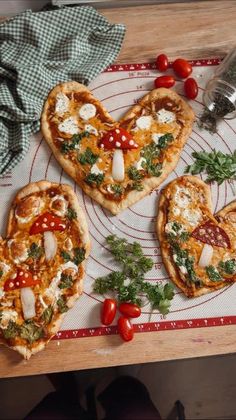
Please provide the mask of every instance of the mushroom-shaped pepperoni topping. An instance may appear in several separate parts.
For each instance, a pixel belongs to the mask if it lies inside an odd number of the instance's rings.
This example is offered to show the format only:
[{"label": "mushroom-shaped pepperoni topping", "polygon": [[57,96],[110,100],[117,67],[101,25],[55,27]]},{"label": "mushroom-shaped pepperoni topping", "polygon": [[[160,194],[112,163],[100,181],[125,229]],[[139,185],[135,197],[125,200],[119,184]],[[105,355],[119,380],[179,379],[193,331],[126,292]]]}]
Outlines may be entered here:
[{"label": "mushroom-shaped pepperoni topping", "polygon": [[124,158],[122,150],[137,149],[139,145],[134,141],[132,137],[127,131],[120,127],[120,128],[113,129],[107,132],[103,137],[100,144],[100,147],[106,150],[116,149],[114,151],[112,166],[112,176],[114,180],[120,182],[124,180],[125,175]]},{"label": "mushroom-shaped pepperoni topping", "polygon": [[225,248],[230,248],[231,246],[229,237],[227,233],[219,226],[210,220],[207,220],[206,222],[196,227],[192,233],[191,236],[202,242],[210,245]]},{"label": "mushroom-shaped pepperoni topping", "polygon": [[129,149],[136,149],[138,148],[138,144],[136,144],[132,137],[130,133],[127,132],[127,131],[120,127],[120,128],[113,129],[105,133],[105,134],[101,140],[100,144],[100,148],[101,147],[108,150],[113,149],[122,149],[120,150]]},{"label": "mushroom-shaped pepperoni topping", "polygon": [[19,268],[16,274],[11,277],[7,280],[6,281],[4,285],[4,291],[10,291],[27,287],[31,287],[37,285],[40,281],[37,275],[33,275],[30,271],[20,268]]},{"label": "mushroom-shaped pepperoni topping", "polygon": [[48,212],[46,212],[38,217],[31,227],[30,230],[30,235],[41,233],[48,231],[64,231],[66,228],[66,223],[59,217],[52,214]]}]

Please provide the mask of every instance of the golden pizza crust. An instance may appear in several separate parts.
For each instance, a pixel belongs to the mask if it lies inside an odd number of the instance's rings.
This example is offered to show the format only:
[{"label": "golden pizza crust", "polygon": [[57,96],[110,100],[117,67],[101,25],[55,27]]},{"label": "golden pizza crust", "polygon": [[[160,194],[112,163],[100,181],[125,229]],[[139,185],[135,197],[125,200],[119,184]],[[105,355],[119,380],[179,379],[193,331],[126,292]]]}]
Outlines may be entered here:
[{"label": "golden pizza crust", "polygon": [[[82,246],[85,250],[85,259],[89,256],[91,244],[90,243],[89,233],[86,218],[78,202],[77,196],[69,185],[60,185],[45,180],[29,184],[19,191],[12,203],[9,215],[7,230],[7,236],[11,235],[14,217],[14,208],[19,201],[32,194],[52,188],[60,188],[62,193],[65,193],[68,197],[69,202],[77,214],[77,219],[74,220],[80,233],[80,238]],[[59,330],[66,313],[58,315],[57,320],[54,320],[50,326],[50,333],[51,335],[49,339],[41,339],[37,344],[37,340],[31,349],[26,346],[22,345],[13,346],[13,347],[8,346],[22,355],[25,359],[29,359],[34,354],[42,350],[51,339]],[[79,265],[82,271],[81,276],[74,284],[76,288],[76,292],[67,301],[67,305],[69,308],[73,307],[76,301],[83,292],[83,279],[85,272],[85,260]],[[7,345],[5,341],[0,339],[0,344]]]},{"label": "golden pizza crust", "polygon": [[[178,268],[173,261],[172,256],[166,244],[165,226],[167,221],[168,201],[167,193],[175,184],[179,184],[183,181],[189,181],[192,185],[192,189],[197,188],[201,190],[206,200],[206,206],[212,211],[211,191],[209,186],[197,177],[193,176],[183,176],[173,181],[164,188],[161,193],[158,206],[157,223],[156,221],[157,234],[160,245],[162,257],[164,264],[168,274],[175,285],[182,290],[185,295],[190,298],[197,297],[224,287],[227,285],[227,282],[214,283],[214,286],[209,287],[205,286],[197,289],[194,285],[188,285],[180,277]],[[228,205],[223,209],[218,212],[215,216],[225,217],[229,211],[236,210],[236,201]]]},{"label": "golden pizza crust", "polygon": [[155,189],[164,181],[177,165],[182,149],[192,131],[192,127],[194,119],[194,113],[190,106],[175,92],[168,89],[162,88],[151,91],[140,100],[138,105],[134,106],[131,110],[127,112],[120,122],[121,125],[138,114],[144,105],[152,101],[164,98],[168,98],[174,101],[176,105],[180,108],[178,119],[183,123],[181,136],[178,139],[178,145],[175,149],[175,153],[173,153],[172,160],[163,165],[162,173],[160,177],[152,177],[141,180],[143,187],[143,191],[130,191],[125,198],[118,202],[108,199],[97,189],[91,187],[78,178],[75,167],[58,149],[55,145],[52,137],[47,119],[47,114],[50,103],[50,99],[54,97],[60,92],[68,93],[73,92],[85,92],[91,97],[94,104],[98,104],[102,107],[107,118],[111,122],[116,123],[98,100],[94,98],[86,87],[76,82],[66,82],[55,87],[50,93],[45,103],[41,119],[41,128],[45,139],[49,145],[55,157],[63,168],[77,183],[87,194],[101,205],[111,211],[112,214],[116,215],[126,208],[132,205],[146,196]]}]

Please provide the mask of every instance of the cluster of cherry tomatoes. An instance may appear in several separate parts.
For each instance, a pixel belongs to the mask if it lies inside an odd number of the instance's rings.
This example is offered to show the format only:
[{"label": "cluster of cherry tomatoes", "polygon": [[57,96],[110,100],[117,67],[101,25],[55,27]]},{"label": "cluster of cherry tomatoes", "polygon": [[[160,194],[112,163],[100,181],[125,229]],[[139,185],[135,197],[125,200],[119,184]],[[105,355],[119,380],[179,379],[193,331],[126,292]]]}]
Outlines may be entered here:
[{"label": "cluster of cherry tomatoes", "polygon": [[[178,77],[182,79],[186,79],[184,82],[184,88],[185,94],[188,99],[195,99],[198,94],[198,86],[196,80],[193,78],[189,78],[189,76],[192,72],[192,67],[190,63],[186,60],[181,58],[178,58],[173,62],[172,67],[173,71]],[[175,78],[170,75],[161,76],[156,78],[154,82],[156,88],[164,87],[169,88],[173,87],[175,83]],[[164,54],[159,54],[156,60],[156,66],[160,72],[164,72],[170,67],[168,57]]]},{"label": "cluster of cherry tomatoes", "polygon": [[135,304],[129,303],[121,303],[117,309],[117,301],[114,299],[110,299],[108,298],[103,301],[101,312],[101,323],[107,326],[110,325],[113,321],[115,317],[118,308],[121,315],[118,320],[118,331],[121,337],[125,341],[129,341],[133,339],[134,333],[134,329],[132,324],[129,318],[138,318],[141,314],[141,310],[139,306]]}]

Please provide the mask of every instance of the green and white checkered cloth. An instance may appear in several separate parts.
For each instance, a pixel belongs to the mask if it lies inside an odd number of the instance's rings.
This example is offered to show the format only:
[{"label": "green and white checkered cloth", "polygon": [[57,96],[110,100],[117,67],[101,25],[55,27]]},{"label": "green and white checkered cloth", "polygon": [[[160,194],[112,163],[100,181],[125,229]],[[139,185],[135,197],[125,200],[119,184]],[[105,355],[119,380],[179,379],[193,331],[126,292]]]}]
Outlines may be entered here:
[{"label": "green and white checkered cloth", "polygon": [[39,130],[40,126],[39,121],[44,101],[49,91],[58,83],[70,80],[75,80],[87,84],[109,65],[113,62],[119,53],[125,32],[125,27],[121,24],[111,24],[93,8],[80,6],[73,8],[65,8],[57,10],[35,13],[29,10],[0,25],[0,174],[6,173],[24,158],[29,148],[29,136]]}]

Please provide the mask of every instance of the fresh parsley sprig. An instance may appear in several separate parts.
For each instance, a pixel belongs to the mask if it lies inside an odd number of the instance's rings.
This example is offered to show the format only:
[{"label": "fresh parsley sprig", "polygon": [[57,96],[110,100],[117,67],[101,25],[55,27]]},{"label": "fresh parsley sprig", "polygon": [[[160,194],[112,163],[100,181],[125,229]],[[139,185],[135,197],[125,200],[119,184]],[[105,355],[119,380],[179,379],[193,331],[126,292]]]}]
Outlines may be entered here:
[{"label": "fresh parsley sprig", "polygon": [[192,175],[196,175],[200,173],[205,171],[207,173],[207,177],[206,182],[210,183],[211,182],[216,181],[220,185],[225,181],[229,181],[235,196],[236,192],[232,184],[235,179],[236,181],[236,149],[233,154],[225,154],[219,151],[212,150],[214,152],[193,152],[192,155],[195,160],[193,164],[186,167],[185,173],[191,173]]},{"label": "fresh parsley sprig", "polygon": [[173,298],[174,294],[172,285],[168,283],[164,285],[154,284],[145,281],[144,277],[146,273],[152,269],[153,265],[152,259],[144,256],[142,249],[140,244],[136,242],[132,243],[128,243],[126,239],[119,238],[115,235],[111,235],[106,238],[106,241],[115,260],[117,262],[121,265],[121,271],[114,271],[105,276],[96,279],[93,288],[96,293],[103,294],[110,292],[116,292],[118,302],[128,302],[137,304],[140,306],[142,302],[141,298],[146,296],[151,305],[152,309],[157,309],[164,315],[169,312],[170,302]]}]

